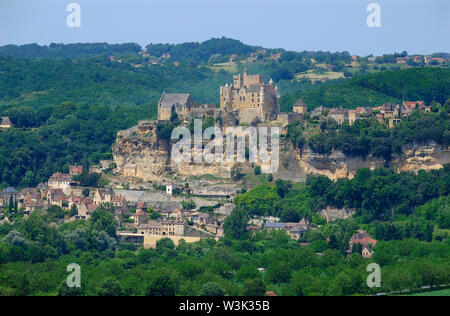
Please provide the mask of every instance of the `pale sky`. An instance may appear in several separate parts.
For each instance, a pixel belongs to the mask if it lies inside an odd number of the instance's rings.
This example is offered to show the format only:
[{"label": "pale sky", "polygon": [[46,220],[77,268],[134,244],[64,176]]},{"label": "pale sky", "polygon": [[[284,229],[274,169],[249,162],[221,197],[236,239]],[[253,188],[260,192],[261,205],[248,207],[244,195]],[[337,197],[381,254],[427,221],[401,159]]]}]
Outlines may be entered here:
[{"label": "pale sky", "polygon": [[[400,52],[405,50],[412,54],[426,54],[436,52],[450,52],[450,0],[444,0],[227,0],[223,1],[213,0],[0,0],[0,45],[34,43],[40,44],[90,42],[106,42],[113,43],[136,42],[144,46],[150,43],[178,43],[190,41],[203,41],[213,37],[230,37],[251,45],[300,51],[306,50],[345,51],[360,55]],[[66,7],[71,2],[79,3],[81,10],[81,28],[69,28],[66,23],[67,16]],[[366,6],[373,1],[381,6],[381,28],[368,28],[366,21],[368,14]]]}]

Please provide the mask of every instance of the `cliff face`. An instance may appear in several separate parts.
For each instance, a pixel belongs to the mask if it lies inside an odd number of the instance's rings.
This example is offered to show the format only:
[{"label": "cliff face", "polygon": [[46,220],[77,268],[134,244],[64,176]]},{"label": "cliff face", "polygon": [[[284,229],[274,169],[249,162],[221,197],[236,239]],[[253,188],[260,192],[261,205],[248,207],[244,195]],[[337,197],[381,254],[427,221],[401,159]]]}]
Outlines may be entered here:
[{"label": "cliff face", "polygon": [[[359,168],[375,169],[386,165],[399,171],[412,171],[438,169],[450,161],[450,148],[431,143],[421,145],[413,144],[404,147],[402,154],[394,156],[392,160],[388,162],[381,158],[371,156],[365,157],[350,157],[337,150],[330,155],[322,155],[312,151],[306,146],[300,151],[292,147],[292,145],[280,142],[280,160],[278,172],[274,175],[278,178],[299,182],[305,181],[307,174],[321,174],[333,180],[341,178],[353,178]],[[117,139],[112,149],[115,162],[120,173],[127,177],[135,177],[147,181],[155,181],[161,179],[170,172],[176,172],[183,176],[212,175],[223,178],[230,178],[233,163],[183,163],[176,165],[170,160],[170,144],[158,142],[153,126],[141,125],[118,133]],[[246,163],[243,170],[250,171],[250,166]]]},{"label": "cliff face", "polygon": [[345,155],[339,151],[335,151],[329,156],[316,153],[305,147],[299,155],[299,162],[301,167],[306,173],[319,174],[326,176],[333,180],[341,178],[353,178],[359,168],[364,168],[375,169],[386,165],[399,171],[413,171],[439,169],[445,164],[450,162],[450,148],[431,142],[427,144],[411,144],[404,147],[400,155],[394,155],[391,161],[387,162],[382,158],[371,156],[365,158],[361,157],[350,157]]},{"label": "cliff face", "polygon": [[170,158],[170,151],[171,145],[166,142],[158,141],[155,131],[157,126],[150,127],[146,122],[141,122],[139,126],[133,127],[127,130],[119,131],[115,143],[112,147],[113,157],[119,172],[126,177],[133,177],[148,181],[155,181],[160,180],[171,172],[176,172],[184,176],[214,175],[218,177],[227,178],[231,178],[231,169],[234,163],[194,163],[182,162],[176,165]]},{"label": "cliff face", "polygon": [[112,147],[113,157],[119,171],[123,176],[140,178],[140,179],[153,181],[158,180],[162,177],[167,170],[166,167],[169,162],[169,154],[167,144],[158,142],[156,135],[152,130],[141,130],[136,127],[132,128],[124,131],[120,131],[117,136],[116,142]]}]

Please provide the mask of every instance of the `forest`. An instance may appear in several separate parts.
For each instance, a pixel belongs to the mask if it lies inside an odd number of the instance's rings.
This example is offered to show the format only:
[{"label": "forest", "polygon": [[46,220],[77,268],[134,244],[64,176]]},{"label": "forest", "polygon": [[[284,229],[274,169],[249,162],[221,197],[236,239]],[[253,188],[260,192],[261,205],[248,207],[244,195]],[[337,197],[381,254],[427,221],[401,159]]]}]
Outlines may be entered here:
[{"label": "forest", "polygon": [[[235,209],[224,222],[225,237],[219,240],[205,239],[195,243],[182,242],[177,246],[169,239],[161,239],[154,249],[146,249],[123,241],[116,233],[118,227],[112,206],[107,204],[98,208],[89,220],[64,223],[63,218],[72,212],[53,205],[47,212],[34,211],[28,219],[14,206],[3,209],[14,223],[0,223],[0,296],[5,295],[143,295],[260,296],[271,290],[280,295],[369,295],[382,292],[389,293],[450,284],[450,164],[439,170],[399,173],[391,169],[359,170],[353,179],[330,180],[322,176],[309,176],[304,184],[272,179],[273,175],[260,175],[265,182],[235,197]],[[233,71],[214,70],[214,65],[228,62],[234,54],[237,72],[247,67],[250,73],[260,73],[273,80],[281,87],[281,111],[289,111],[298,97],[305,100],[310,111],[319,106],[340,107],[374,106],[389,102],[400,103],[404,100],[423,100],[432,107],[432,112],[415,111],[392,129],[373,120],[364,120],[340,126],[331,121],[317,122],[307,119],[315,128],[314,134],[302,124],[291,125],[285,138],[300,150],[304,145],[324,155],[338,149],[350,156],[375,156],[391,160],[406,144],[434,142],[444,146],[450,145],[449,112],[450,73],[448,69],[418,66],[410,69],[370,73],[363,71],[323,83],[295,79],[296,73],[317,70],[317,63],[331,65],[335,71],[348,71],[352,58],[348,52],[292,52],[246,45],[236,40],[221,38],[198,43],[148,45],[144,55],[139,44],[91,44],[9,45],[0,47],[0,116],[9,116],[15,128],[0,131],[0,187],[34,187],[57,171],[67,172],[70,164],[92,164],[111,157],[111,147],[118,131],[136,125],[139,120],[156,118],[156,103],[163,92],[189,92],[198,103],[218,103],[219,86],[232,81]],[[249,232],[247,226],[250,216],[278,215],[283,222],[297,222],[306,217],[314,227],[297,242],[282,231]],[[357,246],[348,256],[349,239],[359,229],[365,230],[378,240],[372,259],[363,259]],[[380,264],[382,271],[382,287],[372,289],[366,286],[367,265],[373,262]],[[66,286],[67,266],[70,262],[81,265],[82,288],[71,289]],[[319,213],[326,207],[351,210],[354,216],[329,223]],[[160,123],[157,133],[163,138],[170,134],[170,127]],[[377,63],[393,63],[397,55],[386,54]],[[367,58],[358,57],[358,61],[365,63]]]},{"label": "forest", "polygon": [[[182,242],[176,247],[170,239],[160,239],[155,249],[136,248],[133,244],[121,243],[116,233],[116,224],[111,206],[105,205],[94,211],[91,221],[78,221],[57,225],[50,223],[60,223],[60,208],[54,207],[45,213],[35,212],[27,220],[21,219],[12,224],[0,224],[0,295],[152,295],[194,295],[209,296],[238,295],[257,296],[271,290],[280,295],[368,295],[376,293],[418,289],[423,286],[437,286],[450,283],[450,244],[448,239],[450,219],[448,204],[450,169],[449,165],[438,171],[396,174],[387,170],[361,170],[355,178],[332,183],[325,177],[312,177],[304,184],[291,184],[280,180],[273,184],[258,187],[236,198],[236,207],[225,223],[225,238],[218,240],[206,239],[190,244]],[[281,214],[282,220],[296,220],[304,216],[311,219],[317,229],[309,231],[302,239],[310,244],[303,245],[293,240],[283,231],[265,231],[252,233],[246,232],[247,220],[253,214]],[[360,253],[346,254],[350,237],[359,228],[365,229],[379,240],[372,259],[363,259]],[[326,225],[317,212],[318,208],[325,205],[354,207],[358,210],[353,218],[339,220]],[[66,268],[71,262],[81,265],[82,287],[69,289],[65,283],[67,276]],[[368,288],[366,266],[372,262],[380,264],[382,271],[382,288]],[[384,214],[379,212],[381,207],[392,211]]]}]

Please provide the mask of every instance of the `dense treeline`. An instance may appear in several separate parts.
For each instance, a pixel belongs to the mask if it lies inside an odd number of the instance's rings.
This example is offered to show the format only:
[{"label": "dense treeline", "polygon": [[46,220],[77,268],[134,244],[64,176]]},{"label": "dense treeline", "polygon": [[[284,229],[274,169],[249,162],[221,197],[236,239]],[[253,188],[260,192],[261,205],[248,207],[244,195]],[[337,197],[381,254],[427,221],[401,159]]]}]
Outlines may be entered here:
[{"label": "dense treeline", "polygon": [[197,63],[207,63],[211,58],[213,63],[228,62],[230,55],[247,56],[261,48],[257,46],[252,46],[246,45],[237,40],[221,37],[223,38],[213,38],[202,43],[194,42],[189,42],[178,44],[150,44],[146,46],[147,52],[151,56],[161,57],[165,54],[170,54],[170,59],[177,61],[193,61]]},{"label": "dense treeline", "polygon": [[[321,220],[317,216],[316,212],[329,206],[337,208],[355,209],[357,218],[363,223],[370,223],[375,220],[390,221],[404,219],[412,216],[429,221],[443,229],[447,229],[447,222],[450,218],[449,212],[429,211],[426,216],[413,214],[416,208],[432,200],[443,196],[447,196],[450,192],[450,165],[446,165],[443,169],[426,172],[421,170],[418,174],[412,173],[399,173],[386,169],[377,169],[373,171],[366,169],[360,169],[353,179],[341,179],[334,182],[323,176],[310,176],[305,185],[298,184],[292,187],[285,181],[277,180],[276,184],[261,185],[235,198],[235,204],[244,210],[250,216],[279,216],[284,221],[295,222],[305,217],[320,224]],[[425,210],[431,206],[424,206]],[[419,214],[426,211],[418,211]]]},{"label": "dense treeline", "polygon": [[68,171],[69,164],[87,162],[96,163],[101,159],[111,159],[111,146],[115,140],[118,130],[125,129],[136,124],[138,120],[154,117],[156,106],[152,105],[128,107],[119,107],[113,110],[103,105],[93,106],[79,105],[69,102],[65,102],[57,106],[42,107],[37,110],[27,107],[11,108],[6,112],[20,128],[0,131],[0,187],[13,186],[25,187],[37,185],[39,182],[46,181],[51,174],[56,171]]},{"label": "dense treeline", "polygon": [[342,106],[350,109],[359,106],[378,106],[388,102],[395,102],[400,103],[402,99],[409,100],[424,100],[428,105],[435,101],[442,104],[449,98],[450,84],[450,70],[443,68],[414,68],[411,69],[395,71],[388,71],[362,76],[347,80],[336,81],[331,84],[322,84],[320,88],[307,91],[301,91],[284,95],[281,100],[281,107],[285,110],[292,106],[298,98],[302,98],[308,105],[309,111],[320,106],[335,107]]},{"label": "dense treeline", "polygon": [[2,74],[0,78],[0,109],[10,106],[25,105],[36,107],[47,105],[55,105],[69,100],[78,104],[96,104],[114,107],[121,105],[139,105],[158,100],[163,92],[190,92],[198,103],[217,103],[218,93],[218,87],[222,84],[231,80],[231,74],[224,72],[217,73],[205,67],[191,67],[187,65],[176,67],[171,64],[160,66],[135,67],[126,63],[110,62],[107,56],[97,58],[72,60],[66,59],[57,60],[47,59],[32,60],[22,59],[16,60],[9,57],[0,57],[0,70]]},{"label": "dense treeline", "polygon": [[[45,215],[35,213],[27,220],[20,221],[14,225],[0,224],[0,295],[149,295],[153,296],[170,295],[245,295],[249,296],[264,295],[266,291],[274,291],[279,295],[344,295],[369,294],[419,288],[423,286],[436,286],[449,283],[450,243],[434,241],[429,243],[411,239],[381,242],[376,246],[374,260],[364,260],[360,254],[354,253],[347,257],[338,247],[348,247],[348,241],[355,228],[354,223],[341,221],[328,226],[322,233],[331,237],[329,243],[322,247],[319,240],[306,247],[302,247],[282,231],[256,233],[241,240],[227,238],[217,241],[210,239],[190,244],[182,242],[176,247],[170,239],[161,239],[155,249],[136,249],[134,245],[121,244],[112,232],[115,225],[112,211],[106,207],[95,211],[90,222],[78,221],[58,226],[50,225],[52,221]],[[382,274],[381,288],[369,288],[365,282],[368,276],[367,265],[372,262],[380,263]],[[81,288],[67,288],[67,264],[76,263],[81,266]],[[316,254],[318,248],[324,253],[320,256]]]},{"label": "dense treeline", "polygon": [[49,45],[28,44],[22,45],[10,45],[0,46],[0,56],[9,56],[15,58],[25,58],[29,59],[36,58],[84,58],[93,57],[105,54],[109,56],[112,55],[117,55],[138,54],[141,49],[141,46],[135,43],[116,44],[100,43],[83,43],[69,44],[53,43]]}]

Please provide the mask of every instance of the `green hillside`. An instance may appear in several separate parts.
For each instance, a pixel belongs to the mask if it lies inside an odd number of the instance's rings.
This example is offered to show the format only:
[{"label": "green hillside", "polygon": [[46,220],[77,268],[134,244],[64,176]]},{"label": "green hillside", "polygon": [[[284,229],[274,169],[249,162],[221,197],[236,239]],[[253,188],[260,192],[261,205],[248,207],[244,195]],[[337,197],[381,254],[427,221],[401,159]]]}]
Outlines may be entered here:
[{"label": "green hillside", "polygon": [[387,102],[401,102],[403,98],[406,100],[425,100],[428,104],[434,101],[443,104],[449,96],[450,86],[450,70],[442,68],[413,68],[411,69],[396,71],[386,71],[362,76],[347,80],[342,80],[336,83],[323,84],[315,89],[290,93],[283,96],[281,100],[281,104],[282,110],[287,111],[298,98],[302,98],[308,105],[310,110],[323,105],[329,107],[335,107],[342,106],[348,108],[354,108],[358,106],[377,106]]}]

